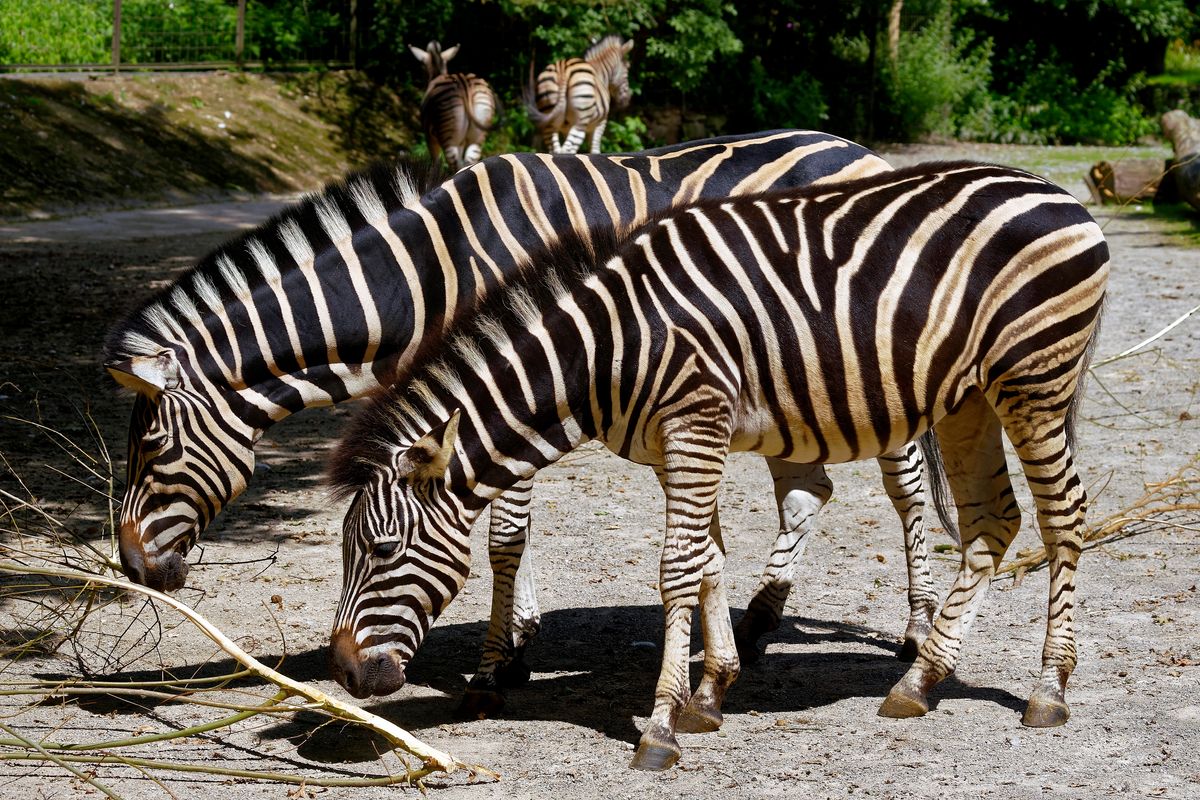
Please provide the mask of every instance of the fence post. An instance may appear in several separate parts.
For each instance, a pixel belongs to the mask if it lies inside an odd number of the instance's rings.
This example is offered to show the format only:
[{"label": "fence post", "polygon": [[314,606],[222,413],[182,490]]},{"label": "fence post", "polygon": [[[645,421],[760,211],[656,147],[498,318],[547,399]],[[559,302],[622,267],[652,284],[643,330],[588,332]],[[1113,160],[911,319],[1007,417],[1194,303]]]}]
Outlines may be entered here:
[{"label": "fence post", "polygon": [[121,9],[121,0],[113,0],[113,23],[112,46],[112,65],[114,73],[118,72],[120,67]]},{"label": "fence post", "polygon": [[245,20],[246,0],[238,0],[235,47],[235,59],[239,70],[243,69],[244,49],[244,32]]}]

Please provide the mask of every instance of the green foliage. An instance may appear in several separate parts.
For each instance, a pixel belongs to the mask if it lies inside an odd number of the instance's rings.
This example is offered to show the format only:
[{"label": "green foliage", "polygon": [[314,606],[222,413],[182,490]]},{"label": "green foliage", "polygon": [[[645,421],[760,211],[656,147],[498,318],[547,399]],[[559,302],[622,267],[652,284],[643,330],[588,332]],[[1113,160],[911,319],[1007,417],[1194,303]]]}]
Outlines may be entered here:
[{"label": "green foliage", "polygon": [[602,139],[602,147],[605,152],[634,152],[642,150],[647,147],[645,140],[648,131],[645,122],[639,117],[635,115],[615,118],[609,120]]},{"label": "green foliage", "polygon": [[112,2],[68,0],[0,0],[0,63],[54,64],[90,63],[105,62],[111,60]]},{"label": "green foliage", "polygon": [[970,30],[952,34],[950,8],[945,5],[928,25],[915,31],[901,33],[897,60],[886,65],[888,109],[894,121],[894,133],[902,139],[911,140],[927,136],[955,136],[963,119],[987,94],[991,56],[990,41],[973,47]]},{"label": "green foliage", "polygon": [[819,128],[828,115],[828,107],[823,97],[821,84],[807,72],[799,72],[782,79],[771,76],[763,65],[761,58],[755,58],[750,65],[748,84],[752,95],[751,110],[756,127],[765,128],[795,127],[800,128]]},{"label": "green foliage", "polygon": [[1034,67],[1025,81],[1007,96],[993,96],[985,114],[977,112],[971,137],[1006,142],[1037,143],[1131,144],[1142,136],[1156,132],[1157,124],[1146,116],[1132,99],[1137,84],[1116,88],[1106,84],[1104,75],[1083,88],[1067,67],[1056,61],[1046,61]]},{"label": "green foliage", "polygon": [[665,27],[672,32],[668,35],[656,33],[648,39],[646,49],[648,64],[646,70],[648,77],[664,79],[681,92],[688,93],[697,89],[708,75],[711,65],[721,56],[732,56],[742,51],[742,43],[734,33],[724,17],[737,15],[734,6],[711,0],[701,0],[690,7],[681,9],[666,20]]}]

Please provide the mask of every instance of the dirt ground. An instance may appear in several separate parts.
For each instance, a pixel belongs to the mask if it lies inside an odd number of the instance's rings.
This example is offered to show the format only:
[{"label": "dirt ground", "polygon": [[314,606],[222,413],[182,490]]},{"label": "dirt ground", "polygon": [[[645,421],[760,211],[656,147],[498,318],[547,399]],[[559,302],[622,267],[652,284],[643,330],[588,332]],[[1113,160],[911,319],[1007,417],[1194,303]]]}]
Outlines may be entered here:
[{"label": "dirt ground", "polygon": [[[1153,531],[1085,552],[1079,573],[1078,666],[1067,691],[1073,714],[1066,727],[1041,731],[1022,727],[1019,716],[1038,670],[1047,600],[1046,572],[999,579],[968,637],[958,671],[933,693],[934,708],[925,718],[901,721],[876,717],[876,708],[905,668],[895,658],[907,611],[901,537],[872,462],[833,466],[835,494],[812,538],[783,622],[758,663],[746,668],[728,696],[720,733],[682,736],[683,759],[666,774],[640,774],[625,767],[652,704],[663,624],[656,583],[663,501],[652,474],[588,445],[544,472],[538,482],[534,518],[543,631],[527,656],[534,675],[495,719],[461,722],[453,713],[482,643],[491,587],[482,529],[476,531],[474,572],[413,661],[405,689],[368,706],[430,743],[502,774],[500,782],[470,784],[460,775],[430,781],[431,796],[449,798],[799,797],[1059,798],[1200,796],[1200,538],[1197,528]],[[134,227],[132,216],[98,222],[127,236],[29,223],[0,228],[0,449],[13,472],[0,474],[0,489],[19,494],[15,472],[44,504],[80,533],[103,531],[105,510],[93,491],[52,471],[71,467],[46,433],[11,417],[37,418],[97,452],[84,421],[93,418],[121,473],[129,400],[115,392],[97,364],[102,334],[128,307],[218,244],[227,233],[207,228]],[[339,538],[342,507],[330,502],[321,485],[323,459],[354,407],[301,413],[272,430],[260,448],[257,480],[207,533],[182,596],[265,662],[286,654],[282,671],[347,698],[327,676],[323,652],[340,583]],[[1163,481],[1200,453],[1200,314],[1134,356],[1096,367],[1080,429],[1080,469],[1093,497],[1094,521],[1133,504],[1148,482]],[[1112,249],[1114,272],[1097,362],[1141,342],[1199,303],[1200,248],[1178,233],[1180,222],[1133,209],[1119,215],[1097,210]],[[149,751],[150,757],[313,774],[383,773],[374,739],[300,715],[237,724],[231,732],[193,736]],[[28,737],[87,742],[192,724],[219,716],[192,707],[91,702],[25,706],[23,698],[0,696],[0,721]],[[735,619],[755,586],[777,526],[768,475],[759,458],[734,456],[721,498]],[[219,671],[230,663],[193,629],[170,626],[153,647],[78,657],[110,681]],[[282,798],[304,796],[287,786],[157,772],[155,781],[130,768],[104,765],[93,773],[125,798]],[[70,798],[99,795],[58,768],[0,761],[0,798]],[[51,656],[0,662],[0,682],[79,673],[74,649]],[[309,789],[310,796],[363,799],[396,795],[398,788]],[[29,604],[0,596],[0,625],[10,637]],[[932,560],[938,585],[949,587],[958,557],[946,551]],[[1025,522],[1013,551],[1038,545],[1027,498]],[[98,641],[124,621],[119,613],[84,632]],[[926,151],[896,153],[895,162],[950,153]]]}]

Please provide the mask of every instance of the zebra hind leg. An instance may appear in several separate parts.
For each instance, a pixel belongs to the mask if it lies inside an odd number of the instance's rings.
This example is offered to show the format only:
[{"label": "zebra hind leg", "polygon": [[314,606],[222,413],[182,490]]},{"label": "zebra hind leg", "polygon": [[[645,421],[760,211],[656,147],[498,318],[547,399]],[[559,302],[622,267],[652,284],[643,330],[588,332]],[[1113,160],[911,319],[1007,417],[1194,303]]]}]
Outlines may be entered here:
[{"label": "zebra hind leg", "polygon": [[762,635],[775,630],[779,625],[794,578],[795,568],[803,554],[807,541],[807,535],[818,512],[832,495],[832,485],[821,465],[800,465],[768,457],[767,462],[772,474],[780,522],[777,537],[758,586],[734,631],[738,654],[747,664],[757,661],[760,655],[758,642]]},{"label": "zebra hind leg", "polygon": [[573,125],[570,129],[560,151],[563,154],[573,155],[578,153],[581,146],[586,136],[586,129],[577,125]]},{"label": "zebra hind leg", "polygon": [[940,421],[936,428],[951,489],[957,507],[962,541],[962,559],[958,575],[935,621],[932,631],[920,646],[915,663],[889,693],[879,709],[879,716],[902,718],[924,715],[928,710],[928,692],[955,669],[965,633],[980,608],[990,582],[1020,526],[1020,510],[1013,495],[1002,444],[1000,422],[980,393],[971,394],[955,414]]},{"label": "zebra hind leg", "polygon": [[1016,420],[1006,415],[1006,429],[1021,462],[1036,505],[1039,530],[1049,559],[1049,594],[1047,623],[1040,678],[1031,695],[1022,719],[1024,725],[1032,727],[1052,727],[1065,724],[1070,716],[1065,698],[1066,684],[1076,665],[1077,659],[1074,631],[1075,576],[1086,530],[1086,494],[1075,468],[1071,444],[1067,438],[1062,419]]},{"label": "zebra hind leg", "polygon": [[601,153],[601,143],[603,134],[606,128],[607,120],[602,119],[596,123],[591,132],[590,152],[597,155]]},{"label": "zebra hind leg", "polygon": [[909,619],[898,658],[902,661],[911,662],[916,659],[920,645],[931,632],[939,601],[929,568],[927,543],[924,522],[923,458],[917,443],[911,443],[903,449],[881,456],[877,460],[881,470],[884,487],[901,521],[904,533],[906,564],[909,584],[908,595],[910,610]]},{"label": "zebra hind leg", "polygon": [[497,713],[505,704],[503,689],[524,684],[532,672],[524,661],[525,649],[540,630],[540,612],[537,601],[532,551],[528,547],[530,520],[529,506],[532,492],[532,481],[523,481],[492,504],[489,538],[489,553],[493,576],[492,610],[480,664],[468,685],[459,707],[459,715],[468,718],[483,718]]}]

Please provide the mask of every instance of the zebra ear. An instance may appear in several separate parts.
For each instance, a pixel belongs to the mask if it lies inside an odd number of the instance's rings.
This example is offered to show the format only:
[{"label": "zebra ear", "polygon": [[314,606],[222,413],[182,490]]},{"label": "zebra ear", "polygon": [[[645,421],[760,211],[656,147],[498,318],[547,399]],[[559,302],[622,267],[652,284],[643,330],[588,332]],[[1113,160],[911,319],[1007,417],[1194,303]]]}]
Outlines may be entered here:
[{"label": "zebra ear", "polygon": [[124,361],[110,362],[105,365],[111,376],[121,385],[141,394],[151,397],[157,396],[160,392],[177,388],[181,385],[179,364],[173,351],[166,348],[154,356],[135,356]]},{"label": "zebra ear", "polygon": [[461,411],[456,409],[447,420],[437,426],[398,456],[398,473],[425,479],[444,479],[454,451]]},{"label": "zebra ear", "polygon": [[428,52],[417,47],[409,45],[409,48],[415,58],[423,64],[428,65],[430,60],[430,57]]},{"label": "zebra ear", "polygon": [[441,53],[443,62],[447,62],[454,58],[459,49],[460,45],[457,44],[449,48],[444,49]]},{"label": "zebra ear", "polygon": [[626,41],[622,43],[621,49],[623,54],[627,54],[630,53],[634,46],[634,42],[632,39]]}]

